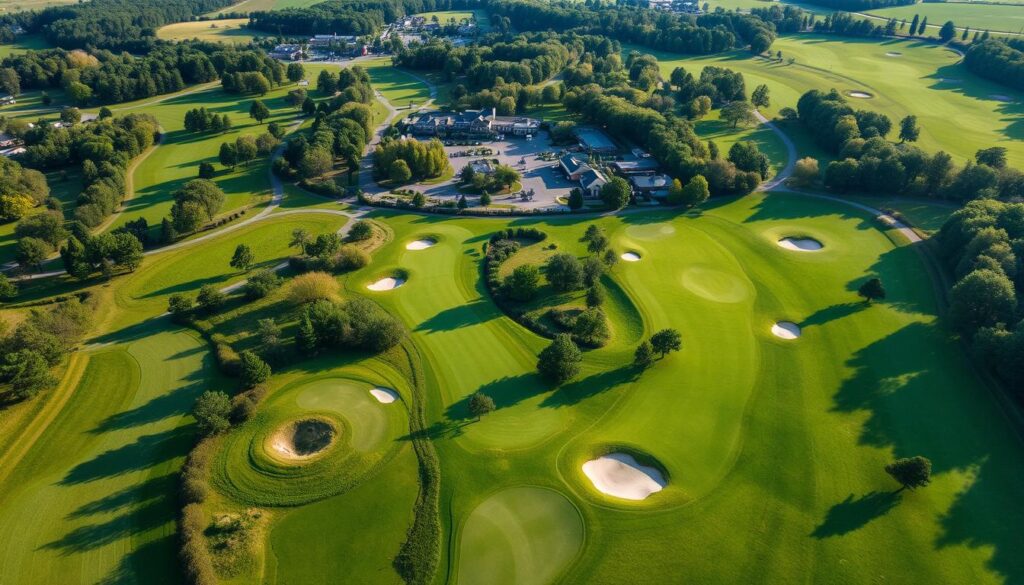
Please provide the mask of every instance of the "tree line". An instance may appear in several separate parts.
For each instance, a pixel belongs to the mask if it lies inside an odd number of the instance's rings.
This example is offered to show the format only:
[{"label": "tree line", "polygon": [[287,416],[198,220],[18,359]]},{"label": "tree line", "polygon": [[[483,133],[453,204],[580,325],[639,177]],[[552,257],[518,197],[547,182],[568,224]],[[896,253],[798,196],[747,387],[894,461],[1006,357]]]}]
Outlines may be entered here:
[{"label": "tree line", "polygon": [[624,4],[603,3],[599,1],[582,3],[564,1],[554,2],[542,2],[535,0],[495,0],[488,3],[494,21],[506,20],[519,31],[544,30],[569,31],[606,36],[619,41],[639,44],[653,49],[692,54],[711,54],[747,46],[756,54],[769,49],[776,36],[773,25],[757,16],[730,12],[717,12],[695,17]]},{"label": "tree line", "polygon": [[375,33],[385,25],[407,15],[427,12],[453,10],[478,7],[480,3],[469,0],[329,0],[303,8],[289,8],[280,10],[251,12],[249,27],[257,30],[284,35],[338,34],[359,36]]},{"label": "tree line", "polygon": [[971,45],[965,54],[964,64],[972,73],[1018,90],[1024,90],[1024,42],[1017,40],[1008,41],[989,39]]},{"label": "tree line", "polygon": [[808,4],[823,6],[840,10],[853,12],[864,11],[895,6],[910,5],[915,4],[917,0],[808,0]]},{"label": "tree line", "polygon": [[[883,114],[853,109],[837,90],[827,92],[811,90],[799,98],[797,117],[823,147],[840,156],[826,167],[824,176],[825,186],[840,192],[859,190],[881,193],[902,193],[967,201],[981,197],[1012,199],[1024,197],[1024,173],[1007,166],[1005,147],[995,147],[979,150],[972,161],[958,169],[950,155],[942,151],[930,154],[913,145],[920,133],[915,116],[908,116],[901,120],[897,130],[889,118]],[[896,129],[900,143],[891,143],[885,138]]]}]

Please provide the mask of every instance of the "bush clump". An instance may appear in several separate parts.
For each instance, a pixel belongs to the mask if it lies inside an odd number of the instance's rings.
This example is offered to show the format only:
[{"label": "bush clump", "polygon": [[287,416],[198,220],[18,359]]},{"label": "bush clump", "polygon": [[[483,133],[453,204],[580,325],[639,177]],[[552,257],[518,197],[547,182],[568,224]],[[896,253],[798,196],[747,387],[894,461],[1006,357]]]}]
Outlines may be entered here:
[{"label": "bush clump", "polygon": [[300,305],[323,300],[329,301],[337,299],[340,286],[333,276],[325,272],[316,271],[303,274],[293,279],[288,288],[288,296],[291,301]]}]

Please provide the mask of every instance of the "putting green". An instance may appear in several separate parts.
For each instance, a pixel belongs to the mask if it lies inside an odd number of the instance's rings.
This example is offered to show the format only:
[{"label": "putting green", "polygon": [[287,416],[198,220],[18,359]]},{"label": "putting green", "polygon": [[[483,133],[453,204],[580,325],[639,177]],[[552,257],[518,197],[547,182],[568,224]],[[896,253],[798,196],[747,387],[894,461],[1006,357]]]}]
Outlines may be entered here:
[{"label": "putting green", "polygon": [[459,570],[457,582],[461,585],[487,584],[492,585],[540,585],[549,583],[564,572],[581,550],[584,538],[584,528],[582,518],[573,504],[562,495],[549,489],[534,487],[516,487],[503,490],[489,497],[472,511],[461,530],[459,545]]},{"label": "putting green", "polygon": [[370,391],[374,386],[342,378],[326,378],[303,385],[294,398],[294,404],[298,409],[311,411],[328,410],[342,414],[352,427],[352,447],[363,452],[369,452],[379,448],[396,429],[392,429],[387,412],[388,407],[373,399]]}]

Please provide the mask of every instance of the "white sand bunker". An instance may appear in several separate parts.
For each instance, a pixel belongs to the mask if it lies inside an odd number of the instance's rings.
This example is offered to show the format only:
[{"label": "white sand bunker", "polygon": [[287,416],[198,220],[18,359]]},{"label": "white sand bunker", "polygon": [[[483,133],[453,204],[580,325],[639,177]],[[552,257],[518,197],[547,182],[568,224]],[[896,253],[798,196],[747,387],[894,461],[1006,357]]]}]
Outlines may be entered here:
[{"label": "white sand bunker", "polygon": [[784,321],[780,321],[772,325],[771,332],[777,337],[782,339],[791,340],[799,338],[801,335],[801,330],[799,326],[792,322]]},{"label": "white sand bunker", "polygon": [[626,252],[620,256],[622,260],[629,262],[636,262],[642,259],[640,255],[634,252]]},{"label": "white sand bunker", "polygon": [[378,387],[370,390],[371,395],[379,402],[383,404],[389,404],[395,402],[399,397],[397,393],[390,389]]},{"label": "white sand bunker", "polygon": [[888,57],[898,57],[902,56],[902,52],[898,52],[890,51],[892,52],[887,52],[884,54]]},{"label": "white sand bunker", "polygon": [[816,251],[823,249],[821,242],[811,238],[799,238],[787,237],[779,240],[778,245],[783,248],[788,250],[805,252]]},{"label": "white sand bunker", "polygon": [[427,238],[417,240],[410,242],[406,245],[406,249],[415,251],[419,250],[423,250],[434,246],[437,242],[433,239]]},{"label": "white sand bunker", "polygon": [[661,472],[655,468],[641,465],[630,455],[622,453],[611,453],[583,463],[582,470],[597,490],[605,494],[628,500],[642,500],[654,493],[661,491],[667,484]]},{"label": "white sand bunker", "polygon": [[1001,94],[990,94],[990,98],[997,101],[1009,103],[1015,100],[1010,96],[1005,95]]},{"label": "white sand bunker", "polygon": [[271,445],[277,455],[285,459],[296,460],[308,459],[322,452],[333,442],[336,432],[333,426],[325,421],[317,419],[306,419],[289,424],[275,432],[271,439]]},{"label": "white sand bunker", "polygon": [[850,97],[862,99],[869,99],[873,97],[873,95],[867,92],[861,91],[851,91],[847,93]]},{"label": "white sand bunker", "polygon": [[374,291],[386,291],[395,289],[401,286],[405,283],[405,279],[393,277],[386,277],[368,285],[367,286],[368,289]]}]

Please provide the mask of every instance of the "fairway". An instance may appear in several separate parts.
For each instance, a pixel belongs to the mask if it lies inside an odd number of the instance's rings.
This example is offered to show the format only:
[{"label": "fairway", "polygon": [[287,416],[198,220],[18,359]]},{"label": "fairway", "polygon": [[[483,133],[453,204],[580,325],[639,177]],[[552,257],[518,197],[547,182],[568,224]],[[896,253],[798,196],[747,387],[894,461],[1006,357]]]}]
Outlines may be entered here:
[{"label": "fairway", "polygon": [[161,39],[178,41],[196,39],[204,41],[247,44],[254,39],[270,35],[265,32],[244,28],[249,19],[217,19],[217,20],[176,23],[162,27],[157,30],[157,37]]},{"label": "fairway", "polygon": [[392,67],[390,59],[381,58],[366,61],[361,64],[369,73],[373,87],[377,90],[394,106],[400,108],[407,107],[413,104],[421,105],[431,97],[427,85],[409,73]]},{"label": "fairway", "polygon": [[899,6],[867,11],[867,15],[900,20],[906,19],[908,23],[917,15],[922,18],[927,17],[929,24],[929,34],[936,37],[939,29],[947,21],[952,21],[959,30],[968,27],[972,30],[1018,33],[1024,32],[1024,7],[1004,4],[961,3],[946,3],[925,3],[903,6]]},{"label": "fairway", "polygon": [[[800,95],[811,89],[870,92],[872,99],[850,99],[852,107],[884,113],[896,124],[906,115],[915,114],[922,130],[917,145],[928,151],[945,150],[961,163],[972,157],[977,150],[993,146],[1006,147],[1011,166],[1024,164],[1024,128],[1018,123],[1020,102],[1024,96],[1006,87],[976,77],[959,63],[960,57],[952,51],[937,45],[914,41],[877,41],[812,35],[782,37],[773,44],[773,50],[782,51],[783,62],[771,61],[740,52],[708,57],[690,57],[632,47],[659,58],[662,75],[667,77],[675,67],[682,66],[695,75],[708,64],[743,72],[748,93],[759,84],[766,83],[771,90],[771,106],[764,109],[767,116],[775,114],[783,107],[795,108]],[[995,96],[1011,96],[1014,102],[999,101]],[[886,53],[901,53],[893,58]],[[881,59],[886,68],[878,67]]]}]

